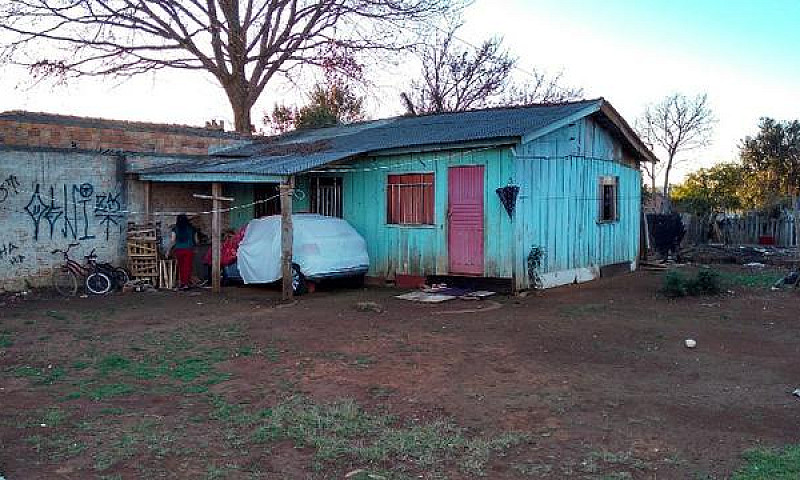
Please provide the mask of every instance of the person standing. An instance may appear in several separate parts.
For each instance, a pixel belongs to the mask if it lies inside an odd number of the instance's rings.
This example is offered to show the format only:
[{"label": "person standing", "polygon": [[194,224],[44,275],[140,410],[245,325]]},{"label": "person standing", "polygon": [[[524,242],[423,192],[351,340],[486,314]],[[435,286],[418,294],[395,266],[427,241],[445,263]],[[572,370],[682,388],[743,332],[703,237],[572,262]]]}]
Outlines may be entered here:
[{"label": "person standing", "polygon": [[173,243],[173,254],[177,261],[179,284],[179,289],[189,289],[193,267],[194,248],[196,244],[195,239],[197,232],[196,228],[191,224],[188,218],[184,213],[177,217],[176,223],[172,230],[171,238]]}]

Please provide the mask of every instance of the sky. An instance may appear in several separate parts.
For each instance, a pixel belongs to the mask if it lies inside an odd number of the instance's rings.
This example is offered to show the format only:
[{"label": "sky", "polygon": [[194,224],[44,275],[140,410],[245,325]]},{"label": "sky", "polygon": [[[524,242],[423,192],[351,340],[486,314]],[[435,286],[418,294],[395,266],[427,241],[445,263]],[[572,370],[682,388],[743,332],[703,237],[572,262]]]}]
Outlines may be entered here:
[{"label": "sky", "polygon": [[[756,133],[759,118],[766,115],[780,120],[800,118],[800,13],[800,0],[603,0],[476,0],[465,10],[465,24],[458,36],[475,45],[488,37],[501,36],[507,49],[519,59],[518,76],[535,69],[552,73],[563,72],[563,82],[583,88],[587,98],[604,97],[632,124],[645,107],[676,91],[690,96],[706,92],[717,119],[712,145],[704,150],[690,152],[674,177],[677,181],[687,172],[719,162],[735,160],[741,138]],[[211,77],[187,72],[149,74],[121,83],[111,80],[84,80],[64,86],[31,83],[22,70],[6,67],[0,71],[0,111],[16,109],[120,119],[199,125],[212,118],[234,123],[225,96]],[[398,71],[377,77],[375,90],[367,104],[374,117],[403,113],[399,97],[414,72],[403,71],[402,64]],[[253,112],[254,121],[276,101],[298,101],[296,92],[284,84],[268,90]]]}]

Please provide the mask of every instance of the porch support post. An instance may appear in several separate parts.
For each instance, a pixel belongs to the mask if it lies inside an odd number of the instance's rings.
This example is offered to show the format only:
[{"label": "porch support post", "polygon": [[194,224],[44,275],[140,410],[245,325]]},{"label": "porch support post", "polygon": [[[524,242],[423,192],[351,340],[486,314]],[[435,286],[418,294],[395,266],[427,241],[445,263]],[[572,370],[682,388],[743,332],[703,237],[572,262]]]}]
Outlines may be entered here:
[{"label": "porch support post", "polygon": [[212,185],[212,275],[212,292],[217,293],[221,292],[221,257],[220,253],[221,249],[221,215],[220,211],[221,207],[222,184],[215,181]]},{"label": "porch support post", "polygon": [[292,202],[292,191],[294,187],[294,177],[290,176],[280,186],[281,222],[281,249],[282,271],[282,300],[289,301],[293,299],[292,277],[293,245]]},{"label": "porch support post", "polygon": [[520,238],[517,234],[516,207],[511,216],[511,231],[512,237],[511,248],[512,288],[512,295],[516,296],[519,294],[517,266],[517,256],[518,246],[517,244]]},{"label": "porch support post", "polygon": [[144,222],[146,223],[150,221],[151,215],[151,204],[152,192],[151,194],[152,182],[150,181],[144,181],[144,209],[145,217]]}]

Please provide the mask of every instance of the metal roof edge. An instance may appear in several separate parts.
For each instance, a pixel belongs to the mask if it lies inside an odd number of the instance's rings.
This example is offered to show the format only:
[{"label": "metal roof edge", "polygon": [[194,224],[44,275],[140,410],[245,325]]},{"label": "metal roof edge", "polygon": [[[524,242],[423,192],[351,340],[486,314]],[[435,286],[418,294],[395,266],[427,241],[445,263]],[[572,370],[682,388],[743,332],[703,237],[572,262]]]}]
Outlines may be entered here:
[{"label": "metal roof edge", "polygon": [[557,130],[567,125],[599,111],[605,101],[602,97],[594,100],[587,107],[580,110],[575,113],[566,116],[556,121],[549,123],[543,127],[533,131],[525,135],[521,138],[522,143],[527,143]]},{"label": "metal roof edge", "polygon": [[659,160],[655,155],[642,141],[638,135],[628,123],[610,103],[604,100],[599,111],[619,130],[619,132],[630,145],[633,150],[646,161],[657,163]]},{"label": "metal roof edge", "polygon": [[411,153],[424,153],[448,150],[476,148],[497,146],[498,147],[517,144],[521,137],[517,136],[503,136],[501,137],[491,137],[484,139],[459,142],[453,142],[437,144],[422,144],[413,146],[367,151],[362,153],[372,156],[387,156]]},{"label": "metal roof edge", "polygon": [[286,175],[229,173],[220,173],[200,172],[198,173],[145,173],[139,174],[139,180],[165,183],[188,182],[194,182],[211,183],[215,182],[234,183],[281,183],[286,179]]}]

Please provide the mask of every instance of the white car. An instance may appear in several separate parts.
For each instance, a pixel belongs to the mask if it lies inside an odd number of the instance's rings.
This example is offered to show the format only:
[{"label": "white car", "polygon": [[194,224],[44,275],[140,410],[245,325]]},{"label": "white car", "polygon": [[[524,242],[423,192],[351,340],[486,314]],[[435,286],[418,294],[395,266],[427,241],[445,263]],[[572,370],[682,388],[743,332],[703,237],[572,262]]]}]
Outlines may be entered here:
[{"label": "white car", "polygon": [[[369,260],[365,240],[349,223],[340,218],[310,214],[297,214],[292,216],[293,228],[293,286],[296,293],[304,293],[306,279],[315,281],[325,279],[347,277],[363,277],[369,269]],[[247,284],[271,283],[280,280],[282,276],[281,261],[281,216],[275,215],[252,220],[247,227],[245,235],[238,248],[237,265],[242,280]]]}]

